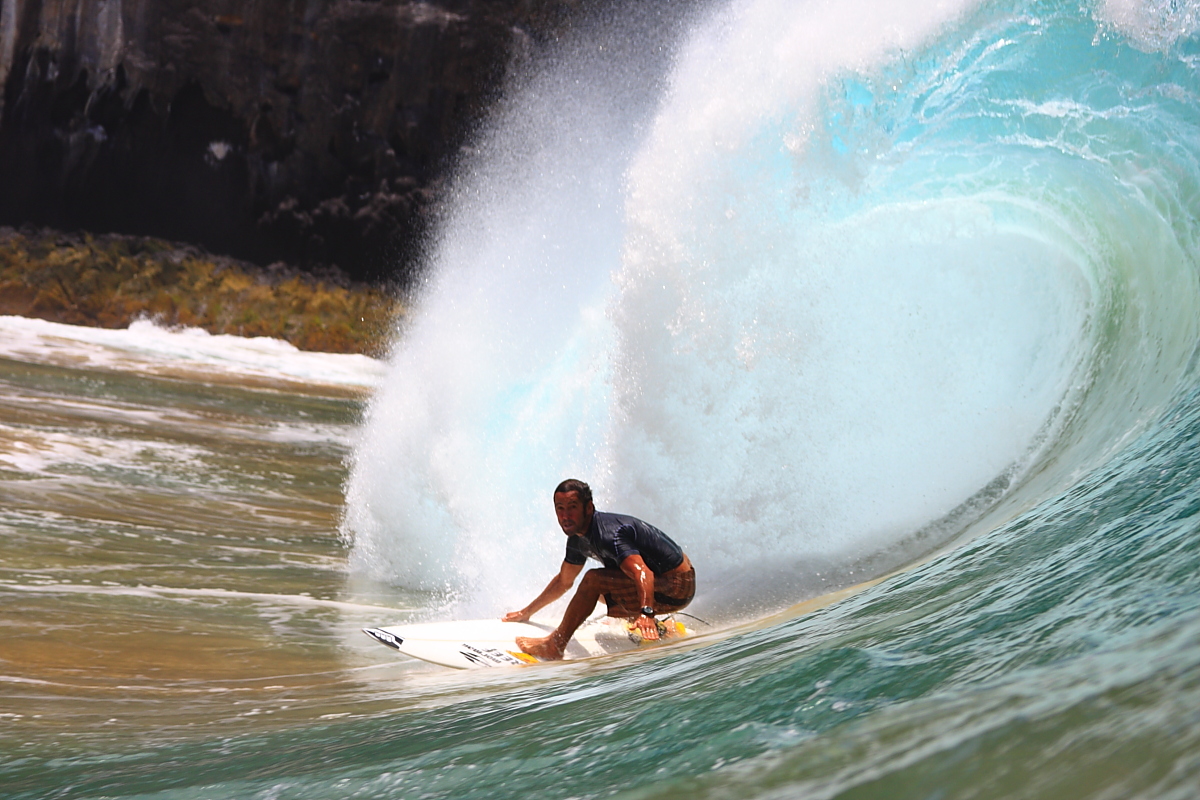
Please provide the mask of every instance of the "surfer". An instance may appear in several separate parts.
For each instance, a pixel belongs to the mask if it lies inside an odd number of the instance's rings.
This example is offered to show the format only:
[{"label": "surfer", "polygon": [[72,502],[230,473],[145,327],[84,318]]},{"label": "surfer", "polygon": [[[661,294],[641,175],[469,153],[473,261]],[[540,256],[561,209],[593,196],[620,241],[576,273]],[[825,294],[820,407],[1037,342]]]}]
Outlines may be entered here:
[{"label": "surfer", "polygon": [[595,511],[589,485],[571,478],[554,489],[554,505],[560,527],[567,536],[566,555],[558,573],[529,605],[502,618],[507,622],[527,622],[534,613],[563,596],[573,585],[589,556],[605,565],[586,572],[558,627],[548,637],[517,637],[515,642],[522,651],[545,660],[560,660],[574,632],[588,618],[601,598],[607,603],[607,616],[630,619],[645,640],[658,640],[659,636],[655,614],[677,611],[687,606],[695,594],[695,572],[688,557],[676,543],[658,529],[632,516]]}]

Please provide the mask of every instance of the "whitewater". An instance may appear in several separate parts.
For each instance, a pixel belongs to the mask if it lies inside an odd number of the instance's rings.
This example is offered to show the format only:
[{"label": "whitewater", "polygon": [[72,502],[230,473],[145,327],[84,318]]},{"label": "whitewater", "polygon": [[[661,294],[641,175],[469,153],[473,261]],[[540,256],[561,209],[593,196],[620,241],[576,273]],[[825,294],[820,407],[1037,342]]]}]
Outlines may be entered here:
[{"label": "whitewater", "polygon": [[[127,332],[80,332],[33,321],[0,320],[1,596],[10,612],[0,650],[0,777],[11,797],[296,798],[394,797],[851,798],[1194,798],[1200,789],[1200,380],[1200,218],[1200,6],[1183,2],[738,2],[631,4],[515,65],[504,96],[464,151],[431,242],[424,279],[384,361],[300,353],[278,343],[141,327]],[[669,532],[697,564],[699,640],[622,658],[464,675],[397,658],[357,628],[442,617],[497,616],[529,602],[563,558],[549,493],[566,476],[591,482],[600,508],[634,514]]]}]

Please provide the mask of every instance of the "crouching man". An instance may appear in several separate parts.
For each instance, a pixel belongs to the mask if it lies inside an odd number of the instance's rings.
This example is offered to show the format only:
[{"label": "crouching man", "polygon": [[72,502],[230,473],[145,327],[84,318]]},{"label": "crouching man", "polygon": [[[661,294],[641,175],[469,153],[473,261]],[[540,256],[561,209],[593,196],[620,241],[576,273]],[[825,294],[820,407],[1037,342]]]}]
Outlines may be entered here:
[{"label": "crouching man", "polygon": [[587,571],[556,630],[546,637],[518,637],[515,642],[521,650],[544,660],[560,660],[574,632],[591,614],[600,598],[605,598],[608,616],[631,619],[645,640],[659,639],[655,615],[681,610],[693,600],[695,589],[695,572],[688,557],[676,543],[658,529],[632,516],[596,511],[588,484],[573,478],[562,482],[554,491],[554,506],[561,530],[568,537],[565,558],[558,573],[532,602],[522,609],[505,615],[504,622],[522,622],[569,591],[590,556],[605,566]]}]

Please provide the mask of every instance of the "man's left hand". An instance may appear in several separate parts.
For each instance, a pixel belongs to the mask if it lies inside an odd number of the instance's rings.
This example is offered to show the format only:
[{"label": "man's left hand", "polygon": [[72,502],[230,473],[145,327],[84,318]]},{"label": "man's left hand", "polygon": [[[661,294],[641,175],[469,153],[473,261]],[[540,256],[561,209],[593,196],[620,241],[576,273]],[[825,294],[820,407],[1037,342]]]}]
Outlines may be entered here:
[{"label": "man's left hand", "polygon": [[659,636],[656,619],[652,617],[639,614],[633,621],[642,636],[643,640],[650,641],[658,640]]}]

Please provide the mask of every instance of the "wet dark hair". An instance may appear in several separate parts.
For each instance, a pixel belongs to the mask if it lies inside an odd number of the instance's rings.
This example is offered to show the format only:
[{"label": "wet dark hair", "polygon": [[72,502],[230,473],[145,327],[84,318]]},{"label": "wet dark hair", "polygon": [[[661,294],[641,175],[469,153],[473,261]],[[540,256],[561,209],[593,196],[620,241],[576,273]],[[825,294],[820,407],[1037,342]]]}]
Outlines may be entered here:
[{"label": "wet dark hair", "polygon": [[590,488],[587,483],[577,479],[568,479],[561,482],[554,491],[554,494],[563,493],[577,492],[580,500],[584,506],[592,502],[592,493]]}]

